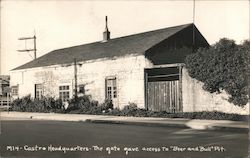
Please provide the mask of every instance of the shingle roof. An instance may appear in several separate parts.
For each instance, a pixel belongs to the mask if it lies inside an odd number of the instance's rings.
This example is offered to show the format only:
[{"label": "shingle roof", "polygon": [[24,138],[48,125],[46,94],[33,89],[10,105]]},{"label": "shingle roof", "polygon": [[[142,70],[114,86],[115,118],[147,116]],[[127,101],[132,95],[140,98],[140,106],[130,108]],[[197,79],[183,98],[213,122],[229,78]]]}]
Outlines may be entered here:
[{"label": "shingle roof", "polygon": [[79,61],[84,61],[97,59],[104,58],[110,58],[118,56],[123,56],[129,54],[144,54],[146,50],[147,50],[153,46],[166,39],[187,27],[193,24],[186,24],[157,30],[141,33],[127,36],[111,39],[106,42],[102,42],[102,41],[76,46],[55,50],[21,66],[20,66],[12,70],[17,70],[30,68],[47,66],[54,65],[72,63],[76,59]]}]

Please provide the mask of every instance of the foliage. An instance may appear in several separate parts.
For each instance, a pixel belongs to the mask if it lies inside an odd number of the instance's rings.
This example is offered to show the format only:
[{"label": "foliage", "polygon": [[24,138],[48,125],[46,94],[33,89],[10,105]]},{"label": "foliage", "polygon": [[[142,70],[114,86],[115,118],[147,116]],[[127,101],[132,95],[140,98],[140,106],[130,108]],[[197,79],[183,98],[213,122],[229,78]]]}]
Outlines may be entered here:
[{"label": "foliage", "polygon": [[92,101],[91,100],[91,96],[85,95],[80,97],[74,98],[68,101],[69,105],[67,109],[66,108],[66,112],[73,113],[90,113],[95,109],[96,109],[98,102]]},{"label": "foliage", "polygon": [[105,102],[99,105],[97,101],[91,99],[91,96],[84,95],[86,96],[83,96],[69,100],[69,105],[67,109],[66,108],[66,112],[71,113],[77,113],[94,114],[100,114],[105,113],[114,108],[113,107],[112,101],[108,100],[105,100]]},{"label": "foliage", "polygon": [[137,105],[133,103],[129,103],[129,105],[125,106],[121,111],[121,115],[124,116],[135,116],[138,110]]},{"label": "foliage", "polygon": [[107,99],[106,98],[105,102],[100,105],[102,110],[105,110],[103,111],[107,112],[113,109],[113,104],[111,100]]},{"label": "foliage", "polygon": [[115,108],[111,110],[110,110],[106,113],[104,114],[107,115],[118,116],[122,116],[121,111],[119,108]]},{"label": "foliage", "polygon": [[209,112],[207,111],[195,112],[175,113],[169,113],[165,111],[157,112],[149,110],[143,109],[138,108],[135,103],[129,103],[129,105],[125,106],[122,110],[116,109],[113,110],[106,114],[109,114],[107,115],[124,116],[144,117],[152,117],[171,118],[178,118],[195,119],[199,119],[218,120],[224,120],[243,121],[247,121],[248,117],[248,116],[241,115],[235,114],[228,114],[216,111]]},{"label": "foliage", "polygon": [[62,101],[58,99],[50,98],[32,99],[29,95],[19,99],[19,98],[14,100],[11,104],[10,110],[13,111],[31,112],[56,112],[60,113],[64,111],[64,107]]},{"label": "foliage", "polygon": [[212,93],[216,92],[220,93],[221,90],[225,90],[229,95],[229,102],[239,106],[243,106],[247,104],[249,98],[248,91],[248,86],[247,81],[249,73],[248,69],[250,58],[250,41],[245,41],[242,45],[238,45],[232,40],[226,39],[222,39],[214,45],[207,49],[199,49],[196,53],[188,55],[185,62],[190,76],[204,83],[203,88],[208,91]]},{"label": "foliage", "polygon": [[176,118],[199,119],[227,120],[244,121],[248,118],[245,116],[234,114],[227,114],[220,112],[215,111],[211,112],[205,112],[207,111],[200,112],[178,113],[169,113],[164,111],[158,112],[138,108],[135,103],[130,103],[122,109],[114,108],[112,102],[109,100],[107,100],[103,103],[99,105],[97,101],[91,100],[91,96],[85,96],[70,100],[68,109],[65,110],[63,104],[61,100],[56,100],[53,98],[43,98],[39,100],[37,99],[33,99],[29,96],[19,99],[14,100],[11,105],[11,109],[9,109],[13,111],[30,112],[53,112],[60,113],[65,112],[65,113],[88,114],[102,115],[123,116],[146,117]]},{"label": "foliage", "polygon": [[19,99],[19,98],[14,100],[11,104],[11,106],[9,110],[18,111],[26,111],[26,107],[31,103],[31,99],[29,94],[28,96],[23,97],[25,98]]}]

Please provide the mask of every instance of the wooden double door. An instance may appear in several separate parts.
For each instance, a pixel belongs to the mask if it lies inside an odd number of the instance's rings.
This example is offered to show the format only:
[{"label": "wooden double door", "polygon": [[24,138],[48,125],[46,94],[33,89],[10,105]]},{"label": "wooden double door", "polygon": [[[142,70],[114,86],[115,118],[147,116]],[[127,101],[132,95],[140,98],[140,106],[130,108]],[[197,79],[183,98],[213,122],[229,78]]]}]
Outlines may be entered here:
[{"label": "wooden double door", "polygon": [[175,113],[182,112],[181,87],[181,79],[180,74],[178,68],[175,69],[177,70],[169,69],[165,70],[165,71],[161,70],[161,71],[157,70],[153,71],[152,70],[147,72],[146,87],[146,99],[147,108],[148,110],[157,111],[165,111],[171,113]]}]

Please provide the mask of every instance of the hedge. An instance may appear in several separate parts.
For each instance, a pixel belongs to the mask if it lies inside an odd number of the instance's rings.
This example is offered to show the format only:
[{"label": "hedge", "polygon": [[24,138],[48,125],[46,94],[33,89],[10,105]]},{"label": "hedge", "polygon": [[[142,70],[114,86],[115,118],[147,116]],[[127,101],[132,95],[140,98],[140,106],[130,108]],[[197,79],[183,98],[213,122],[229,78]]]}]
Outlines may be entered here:
[{"label": "hedge", "polygon": [[248,120],[248,115],[228,114],[216,111],[210,112],[205,111],[199,112],[172,113],[164,112],[166,111],[159,112],[138,108],[136,104],[130,103],[122,109],[114,108],[112,103],[110,100],[106,100],[104,103],[100,104],[96,101],[92,100],[90,96],[85,96],[74,99],[69,100],[68,103],[69,104],[67,109],[65,109],[63,104],[61,100],[52,98],[33,99],[29,96],[19,99],[17,99],[12,102],[10,110],[12,111],[31,112],[46,112],[65,113],[84,114],[103,115],[122,116],[145,117],[151,117],[172,118],[176,118],[199,119],[222,120],[244,121]]}]

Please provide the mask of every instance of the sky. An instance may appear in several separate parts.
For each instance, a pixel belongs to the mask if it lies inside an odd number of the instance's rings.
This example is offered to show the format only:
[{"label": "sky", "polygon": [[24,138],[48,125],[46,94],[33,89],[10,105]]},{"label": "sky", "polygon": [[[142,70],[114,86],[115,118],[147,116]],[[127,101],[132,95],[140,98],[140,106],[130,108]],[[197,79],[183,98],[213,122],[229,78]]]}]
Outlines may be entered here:
[{"label": "sky", "polygon": [[[141,0],[137,1],[127,0],[105,0],[101,1],[95,0],[90,1],[86,0],[1,0],[1,37],[0,66],[0,75],[6,75],[10,74],[10,70],[16,67],[33,60],[33,52],[20,52],[16,51],[24,48],[33,49],[33,40],[25,42],[17,39],[21,37],[29,37],[36,34],[37,38],[37,58],[56,49],[89,43],[102,40],[102,36],[105,26],[105,16],[108,15],[108,26],[111,33],[111,38],[115,38],[132,34],[164,28],[193,22],[193,0]],[[246,0],[195,0],[195,24],[200,31],[210,44],[213,44],[223,37],[232,39],[239,43],[249,38],[249,18],[250,1]]]}]

